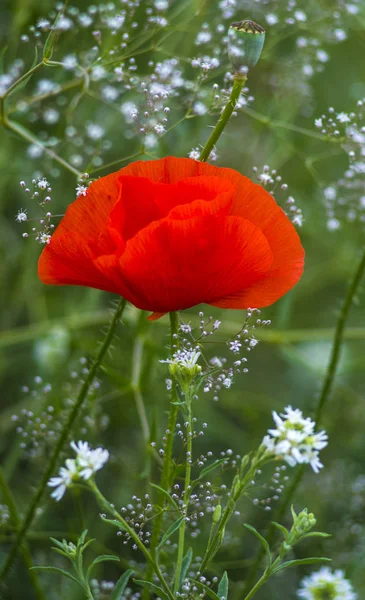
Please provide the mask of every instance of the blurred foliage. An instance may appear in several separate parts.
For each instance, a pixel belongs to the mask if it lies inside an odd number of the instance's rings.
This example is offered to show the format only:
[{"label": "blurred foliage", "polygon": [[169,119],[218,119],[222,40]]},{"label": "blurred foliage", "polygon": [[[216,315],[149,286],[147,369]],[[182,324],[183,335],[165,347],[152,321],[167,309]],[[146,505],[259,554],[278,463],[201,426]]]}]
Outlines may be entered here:
[{"label": "blurred foliage", "polygon": [[[250,176],[253,166],[268,164],[279,172],[304,213],[305,222],[300,232],[307,255],[305,275],[295,289],[275,305],[263,311],[263,318],[272,320],[272,340],[268,329],[249,360],[249,373],[236,379],[234,387],[224,392],[218,404],[201,397],[195,411],[198,419],[208,422],[208,434],[196,443],[202,451],[212,450],[216,455],[228,448],[241,455],[258,444],[271,422],[271,412],[290,404],[312,415],[328,359],[337,312],[364,241],[358,222],[328,232],[322,197],[323,186],[339,178],[346,167],[347,155],[327,143],[288,128],[263,123],[249,110],[242,109],[219,141],[219,165],[233,167]],[[53,212],[62,212],[75,195],[75,177],[47,158],[34,160],[26,154],[27,143],[6,129],[0,128],[0,289],[2,310],[0,317],[1,452],[3,468],[22,514],[39,477],[47,454],[32,458],[19,449],[21,439],[11,418],[25,410],[37,413],[50,405],[62,407],[65,398],[76,391],[70,371],[80,372],[80,358],[92,356],[107,321],[112,297],[105,293],[82,288],[49,288],[38,282],[36,269],[40,246],[31,239],[22,240],[22,226],[15,222],[16,213],[27,201],[18,181],[30,181],[39,170],[52,182]],[[309,544],[298,552],[331,555],[334,567],[344,569],[362,598],[365,592],[364,559],[365,454],[364,365],[365,312],[361,293],[351,312],[340,371],[323,420],[331,442],[322,455],[326,467],[318,477],[308,470],[294,502],[298,510],[305,506],[316,515],[319,528],[334,535],[332,539]],[[162,436],[166,423],[165,367],[157,362],[168,354],[168,318],[151,324],[130,308],[100,378],[100,388],[88,402],[76,438],[87,428],[87,438],[110,449],[112,461],[99,476],[100,485],[119,506],[128,502],[132,494],[146,493],[147,478],[154,469],[144,443],[130,384],[133,363],[133,347],[138,333],[143,337],[144,351],[141,382],[149,421],[157,424],[156,440]],[[294,85],[301,76],[292,63],[285,77],[277,66],[292,53],[292,37],[275,40],[269,29],[263,58],[249,80],[250,93],[255,94],[254,110],[270,119],[315,131],[313,120],[333,105],[337,111],[351,112],[358,99],[365,95],[363,52],[365,39],[359,16],[344,43],[329,48],[330,60],[323,71],[301,86]],[[87,525],[92,536],[114,553],[119,549],[118,539],[100,524],[92,498],[69,494],[57,505],[46,498],[28,537],[35,563],[47,561],[50,535],[73,539]],[[256,546],[241,524],[252,520],[259,531],[264,531],[276,511],[269,513],[245,503],[234,527],[232,544],[216,558],[217,573],[227,569],[231,580],[231,600],[242,598],[242,581]],[[4,70],[11,60],[20,55],[31,66],[30,46],[18,42],[25,29],[54,6],[47,0],[3,0],[0,9],[0,36],[8,47],[1,59]],[[91,119],[106,126],[113,143],[107,162],[135,153],[136,141],[123,136],[124,125],[118,112],[85,96],[75,110],[71,120],[76,126]],[[217,117],[206,115],[183,123],[161,139],[157,154],[186,156],[192,146],[204,143]],[[202,14],[166,41],[165,51],[184,57],[195,56],[194,38],[202,20],[208,20],[217,3],[186,1],[183,16],[200,7]],[[258,599],[294,598],[298,582],[305,572],[292,570],[273,580],[257,595]],[[18,557],[3,598],[33,598],[23,563]],[[240,327],[242,314],[209,309],[209,313],[223,321],[222,337]],[[48,586],[47,598],[81,598],[79,592],[63,580],[56,586],[42,576]],[[117,567],[108,564],[100,574],[103,579],[118,579]],[[265,10],[252,2],[252,18],[263,19]],[[197,310],[193,309],[183,318],[197,322]],[[122,546],[123,556],[134,559],[132,551]],[[61,176],[52,178],[50,166],[59,170]],[[77,7],[87,9],[88,2],[78,0]],[[41,391],[47,383],[53,384],[50,393]],[[270,82],[275,75],[278,79],[274,87]],[[42,377],[42,383],[34,383],[35,377]],[[326,151],[329,156],[315,162]]]}]

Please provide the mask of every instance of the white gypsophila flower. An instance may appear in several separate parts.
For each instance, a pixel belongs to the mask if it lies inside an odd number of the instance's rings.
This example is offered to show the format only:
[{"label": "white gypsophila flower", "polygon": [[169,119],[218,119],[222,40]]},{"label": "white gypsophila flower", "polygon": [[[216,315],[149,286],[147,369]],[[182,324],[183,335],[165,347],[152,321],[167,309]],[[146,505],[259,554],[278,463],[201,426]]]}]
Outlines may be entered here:
[{"label": "white gypsophila flower", "polygon": [[294,466],[298,464],[310,464],[314,472],[318,473],[323,466],[319,458],[319,451],[323,449],[328,444],[328,437],[325,431],[315,432],[315,422],[308,418],[304,418],[301,410],[289,406],[285,408],[284,414],[279,415],[277,412],[273,411],[273,419],[277,428],[268,430],[268,435],[264,437],[263,442],[269,453],[281,458],[287,462],[290,466]]},{"label": "white gypsophila flower", "polygon": [[20,209],[17,214],[16,218],[14,219],[19,223],[27,221],[27,210],[25,209]]},{"label": "white gypsophila flower", "polygon": [[68,459],[65,461],[66,466],[60,468],[59,475],[50,479],[47,484],[50,487],[55,487],[54,491],[51,494],[51,498],[52,497],[57,501],[61,500],[67,488],[70,486],[74,479],[77,479],[78,468],[74,459]]},{"label": "white gypsophila flower", "polygon": [[350,116],[346,113],[344,112],[342,112],[337,114],[336,119],[341,123],[349,123],[351,120]]},{"label": "white gypsophila flower", "polygon": [[76,187],[76,191],[77,197],[82,196],[86,196],[87,190],[88,189],[87,186],[80,184],[79,183]]},{"label": "white gypsophila flower", "polygon": [[318,571],[313,573],[302,580],[300,587],[297,593],[298,598],[305,600],[319,600],[323,599],[334,600],[356,600],[358,596],[354,591],[350,582],[346,579],[342,570],[333,571],[327,567],[323,567]]},{"label": "white gypsophila flower", "polygon": [[45,178],[43,178],[38,181],[37,186],[39,189],[44,190],[48,188],[50,184],[49,183]]},{"label": "white gypsophila flower", "polygon": [[196,350],[190,350],[182,349],[184,350],[179,350],[173,354],[172,359],[162,360],[158,362],[165,363],[176,365],[189,369],[194,367],[197,362],[199,357],[202,354]]}]

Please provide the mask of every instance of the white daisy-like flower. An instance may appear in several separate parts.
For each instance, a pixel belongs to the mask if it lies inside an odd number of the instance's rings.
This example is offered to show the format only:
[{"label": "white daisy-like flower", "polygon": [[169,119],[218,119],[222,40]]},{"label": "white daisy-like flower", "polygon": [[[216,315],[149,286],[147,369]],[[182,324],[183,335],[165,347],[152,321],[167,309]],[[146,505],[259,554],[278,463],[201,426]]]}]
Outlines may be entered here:
[{"label": "white daisy-like flower", "polygon": [[281,415],[274,411],[273,418],[276,428],[268,430],[268,435],[264,437],[263,443],[269,453],[281,458],[287,462],[290,466],[294,466],[298,464],[310,464],[314,472],[318,473],[323,466],[319,458],[319,451],[323,449],[328,443],[328,437],[325,431],[315,432],[315,422],[308,418],[304,418],[301,410],[288,406]]},{"label": "white daisy-like flower", "polygon": [[50,479],[47,485],[56,488],[51,495],[57,501],[61,500],[67,488],[81,479],[87,480],[91,478],[96,472],[102,468],[109,458],[109,452],[101,448],[91,449],[87,442],[79,441],[78,442],[72,441],[70,445],[76,454],[76,459],[66,459],[66,466],[60,468],[59,475]]},{"label": "white daisy-like flower", "polygon": [[51,498],[52,497],[57,501],[61,500],[67,488],[72,484],[73,480],[78,479],[78,468],[74,459],[66,459],[66,466],[60,468],[59,475],[50,479],[47,484],[50,487],[55,487],[54,491],[51,494]]},{"label": "white daisy-like flower", "polygon": [[313,573],[302,580],[300,587],[297,593],[298,598],[305,600],[356,600],[358,597],[354,591],[350,582],[346,579],[342,570],[333,571],[327,567],[323,567],[318,571]]},{"label": "white daisy-like flower", "polygon": [[27,221],[27,210],[25,209],[20,209],[19,213],[18,211],[15,221],[19,223]]}]

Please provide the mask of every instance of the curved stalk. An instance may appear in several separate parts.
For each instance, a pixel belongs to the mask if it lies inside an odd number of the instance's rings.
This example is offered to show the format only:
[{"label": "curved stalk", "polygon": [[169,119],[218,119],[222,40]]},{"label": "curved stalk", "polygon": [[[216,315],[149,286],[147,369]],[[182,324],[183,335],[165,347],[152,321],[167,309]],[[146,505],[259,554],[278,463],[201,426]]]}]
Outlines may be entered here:
[{"label": "curved stalk", "polygon": [[[351,280],[345,297],[343,302],[335,328],[330,358],[316,408],[314,420],[318,426],[321,422],[323,411],[332,391],[340,359],[341,349],[345,336],[345,330],[346,324],[353,301],[365,272],[365,250],[364,250]],[[293,496],[301,482],[305,469],[305,465],[301,465],[298,469],[294,479],[289,488],[283,500],[275,520],[280,522],[292,501]],[[263,549],[260,548],[255,558],[251,573],[247,583],[247,588],[251,585],[260,566],[264,553]],[[268,530],[266,538],[270,545],[276,532],[275,527],[271,525]]]},{"label": "curved stalk", "polygon": [[16,540],[6,560],[3,564],[0,573],[0,582],[4,580],[8,573],[14,561],[26,535],[33,521],[37,509],[45,491],[49,479],[52,475],[57,464],[60,454],[63,449],[74,424],[78,416],[104,357],[110,346],[118,323],[122,316],[127,300],[121,299],[115,312],[103,342],[94,360],[82,385],[73,407],[60,433],[59,437],[42,478],[40,483],[31,501],[26,514],[17,534]]}]

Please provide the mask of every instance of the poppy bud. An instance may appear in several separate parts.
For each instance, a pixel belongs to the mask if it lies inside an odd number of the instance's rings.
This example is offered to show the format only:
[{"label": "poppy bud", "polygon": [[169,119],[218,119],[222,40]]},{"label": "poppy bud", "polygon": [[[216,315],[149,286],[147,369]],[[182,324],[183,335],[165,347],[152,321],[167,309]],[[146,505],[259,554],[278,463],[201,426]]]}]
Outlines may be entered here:
[{"label": "poppy bud", "polygon": [[235,73],[241,73],[245,74],[247,70],[255,66],[260,58],[265,39],[265,32],[264,28],[252,21],[248,20],[232,23],[228,31],[228,54]]}]

